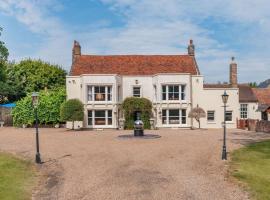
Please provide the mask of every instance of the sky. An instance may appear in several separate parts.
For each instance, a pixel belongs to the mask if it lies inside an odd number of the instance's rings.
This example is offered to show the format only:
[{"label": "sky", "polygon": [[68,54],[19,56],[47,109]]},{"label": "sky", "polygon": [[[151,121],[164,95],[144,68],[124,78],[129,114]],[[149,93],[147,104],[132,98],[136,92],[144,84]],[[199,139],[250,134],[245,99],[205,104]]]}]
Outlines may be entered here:
[{"label": "sky", "polygon": [[229,65],[233,55],[238,65],[238,76],[239,82],[260,82],[270,78],[270,0],[194,0],[190,1],[184,0],[0,0],[0,26],[3,30],[0,40],[5,42],[10,54],[9,59],[18,62],[23,59],[30,58],[41,59],[60,66],[69,71],[71,64],[71,53],[74,40],[80,41],[82,49],[82,54],[103,55],[134,54],[158,54],[162,55],[175,54],[187,54],[187,47],[189,40],[193,39],[196,50],[196,58],[201,72],[205,78],[205,82],[213,83],[218,81],[226,83],[229,79]]}]

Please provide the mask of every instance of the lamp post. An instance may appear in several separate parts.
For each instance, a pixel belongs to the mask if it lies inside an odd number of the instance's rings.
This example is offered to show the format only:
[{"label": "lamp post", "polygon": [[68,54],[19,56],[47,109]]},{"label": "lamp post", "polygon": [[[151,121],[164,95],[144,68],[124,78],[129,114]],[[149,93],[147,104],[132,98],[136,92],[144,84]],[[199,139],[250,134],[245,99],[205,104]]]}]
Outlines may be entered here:
[{"label": "lamp post", "polygon": [[35,159],[36,163],[41,164],[41,160],[39,150],[39,138],[38,123],[38,115],[37,111],[38,105],[38,100],[39,96],[38,93],[34,92],[32,94],[32,104],[34,108],[35,120],[36,136],[36,155]]},{"label": "lamp post", "polygon": [[226,145],[226,104],[228,100],[229,95],[228,95],[225,90],[223,95],[222,93],[222,100],[224,104],[224,132],[223,141],[222,156],[222,160],[227,160],[227,156]]}]

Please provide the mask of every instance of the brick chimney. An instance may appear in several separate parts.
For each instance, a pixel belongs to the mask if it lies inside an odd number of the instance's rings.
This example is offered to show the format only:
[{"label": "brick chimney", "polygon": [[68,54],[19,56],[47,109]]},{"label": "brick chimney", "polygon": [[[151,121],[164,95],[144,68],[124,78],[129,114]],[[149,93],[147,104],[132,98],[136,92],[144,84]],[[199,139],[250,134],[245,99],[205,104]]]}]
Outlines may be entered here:
[{"label": "brick chimney", "polygon": [[193,56],[195,56],[195,47],[193,43],[193,40],[191,39],[189,44],[188,47],[188,55]]},{"label": "brick chimney", "polygon": [[77,57],[80,56],[81,56],[81,47],[78,41],[74,40],[74,42],[72,52],[72,63],[74,63]]},{"label": "brick chimney", "polygon": [[236,64],[235,59],[233,56],[232,59],[230,66],[230,83],[231,87],[236,88],[238,86],[237,77],[237,62]]}]

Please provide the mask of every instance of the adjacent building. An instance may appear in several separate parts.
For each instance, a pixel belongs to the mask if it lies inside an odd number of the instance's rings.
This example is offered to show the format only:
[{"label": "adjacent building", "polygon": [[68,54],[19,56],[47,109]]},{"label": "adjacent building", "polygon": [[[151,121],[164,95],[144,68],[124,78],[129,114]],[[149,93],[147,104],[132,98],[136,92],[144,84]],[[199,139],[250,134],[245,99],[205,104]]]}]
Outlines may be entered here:
[{"label": "adjacent building", "polygon": [[253,117],[257,117],[257,113],[252,112],[258,109],[258,101],[251,98],[243,99],[240,91],[240,105],[239,102],[239,91],[243,87],[237,84],[237,65],[233,58],[230,65],[230,84],[204,84],[204,78],[200,71],[195,58],[195,47],[192,40],[190,40],[187,54],[183,55],[81,55],[81,45],[76,41],[74,42],[70,75],[66,77],[67,93],[68,99],[78,98],[83,102],[85,109],[83,125],[86,128],[120,128],[120,122],[125,119],[121,108],[121,104],[125,98],[134,96],[138,98],[143,97],[149,99],[153,106],[152,115],[155,128],[183,128],[198,127],[197,121],[187,117],[192,108],[198,106],[204,109],[207,116],[201,120],[201,127],[206,128],[221,128],[224,117],[224,109],[221,95],[226,91],[229,96],[226,115],[227,127],[232,128],[236,128],[237,120],[240,116],[244,118]]}]

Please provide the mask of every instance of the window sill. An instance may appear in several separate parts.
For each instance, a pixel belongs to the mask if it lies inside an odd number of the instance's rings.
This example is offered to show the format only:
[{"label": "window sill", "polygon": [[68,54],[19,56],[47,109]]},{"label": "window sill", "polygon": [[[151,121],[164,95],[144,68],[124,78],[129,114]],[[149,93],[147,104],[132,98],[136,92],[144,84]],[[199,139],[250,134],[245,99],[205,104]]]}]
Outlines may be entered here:
[{"label": "window sill", "polygon": [[214,121],[207,121],[207,124],[216,124],[216,122]]}]

